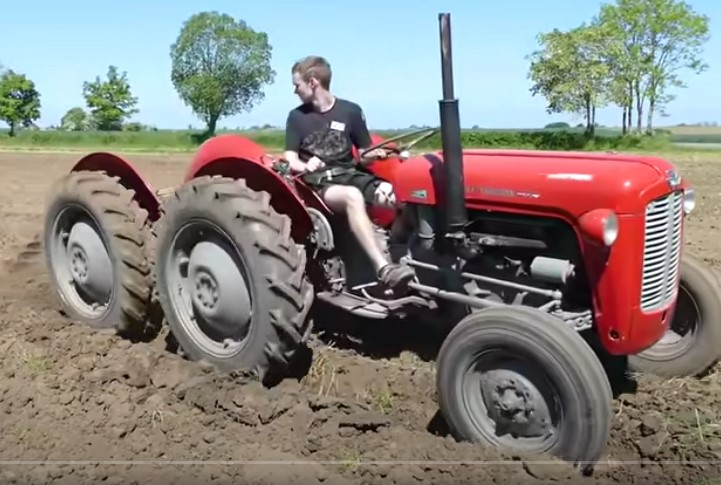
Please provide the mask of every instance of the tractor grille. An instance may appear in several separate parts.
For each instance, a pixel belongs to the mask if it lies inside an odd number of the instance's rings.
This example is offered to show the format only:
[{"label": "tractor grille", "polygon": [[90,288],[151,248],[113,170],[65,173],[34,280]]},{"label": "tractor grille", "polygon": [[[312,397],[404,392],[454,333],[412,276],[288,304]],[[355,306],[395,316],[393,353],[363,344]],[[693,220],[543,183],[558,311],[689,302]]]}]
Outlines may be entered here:
[{"label": "tractor grille", "polygon": [[665,305],[674,297],[679,266],[681,247],[682,208],[683,192],[677,191],[650,202],[646,209],[642,280],[641,291],[641,309],[648,312],[659,309]]}]

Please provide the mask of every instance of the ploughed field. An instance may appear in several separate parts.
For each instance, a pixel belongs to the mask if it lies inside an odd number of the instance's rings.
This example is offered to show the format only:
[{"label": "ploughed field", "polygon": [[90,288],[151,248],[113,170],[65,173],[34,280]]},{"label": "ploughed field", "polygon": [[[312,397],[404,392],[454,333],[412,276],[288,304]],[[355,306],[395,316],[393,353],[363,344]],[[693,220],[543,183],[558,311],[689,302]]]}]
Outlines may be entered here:
[{"label": "ploughed field", "polygon": [[[188,363],[167,350],[164,334],[149,343],[133,343],[71,323],[62,316],[49,283],[39,242],[45,197],[52,182],[70,168],[78,154],[0,153],[2,174],[0,196],[0,254],[3,266],[0,288],[0,477],[1,483],[150,483],[155,480],[170,483],[395,483],[641,483],[708,484],[721,482],[721,372],[698,380],[656,381],[643,377],[617,397],[614,428],[605,463],[600,463],[592,477],[582,477],[568,466],[545,457],[512,455],[455,441],[445,434],[442,422],[435,417],[433,348],[424,329],[412,326],[397,329],[364,323],[356,328],[356,338],[343,341],[326,338],[313,343],[314,363],[302,380],[289,380],[270,390],[240,377],[220,376],[199,364]],[[721,245],[712,241],[721,236],[721,163],[712,163],[715,154],[685,155],[678,165],[700,192],[687,234],[687,250],[721,270]],[[178,183],[190,156],[186,155],[147,156],[130,156],[157,189]]]}]

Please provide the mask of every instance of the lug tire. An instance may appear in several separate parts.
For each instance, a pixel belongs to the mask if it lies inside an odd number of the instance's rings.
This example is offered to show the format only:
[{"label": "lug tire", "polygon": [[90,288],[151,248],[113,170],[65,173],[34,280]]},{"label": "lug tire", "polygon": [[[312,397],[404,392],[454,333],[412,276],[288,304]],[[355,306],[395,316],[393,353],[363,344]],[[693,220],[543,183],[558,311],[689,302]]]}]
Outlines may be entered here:
[{"label": "lug tire", "polygon": [[[199,177],[183,185],[163,204],[163,215],[157,227],[157,241],[156,276],[158,295],[168,326],[183,355],[190,360],[208,362],[223,372],[240,371],[254,371],[263,382],[282,375],[299,352],[304,351],[312,326],[308,316],[315,292],[305,276],[306,256],[304,248],[291,239],[291,220],[286,216],[278,213],[270,206],[270,194],[249,189],[243,180],[218,177]],[[247,273],[248,290],[253,301],[250,327],[245,344],[241,350],[231,355],[218,355],[206,350],[182,322],[179,308],[175,308],[170,292],[174,290],[170,276],[174,239],[185,224],[198,221],[221,230]]]},{"label": "lug tire", "polygon": [[[587,471],[602,456],[610,435],[612,412],[612,393],[606,373],[590,346],[574,331],[559,320],[547,314],[529,308],[509,307],[487,309],[469,314],[455,326],[442,344],[437,361],[437,387],[439,407],[454,437],[459,440],[480,443],[520,452],[543,453],[571,462]],[[511,369],[502,364],[505,359],[520,359],[550,385],[544,389],[552,390],[553,398],[545,398],[547,409],[535,402],[533,419],[539,419],[545,415],[555,426],[555,438],[547,443],[525,444],[497,435],[494,431],[499,424],[492,421],[483,402],[481,385],[465,375],[479,363],[475,360],[481,353],[500,354],[501,363],[487,370]],[[505,385],[516,385],[526,379],[523,374],[496,375],[499,380],[483,386],[483,392],[496,393]],[[562,421],[558,424],[549,410],[554,397],[561,408]],[[533,395],[533,388],[525,386],[526,398]],[[512,396],[515,400],[520,395],[503,393],[502,397]],[[469,409],[475,398],[477,409]]]},{"label": "lug tire", "polygon": [[[100,329],[114,329],[120,334],[129,338],[144,338],[149,329],[149,310],[153,284],[152,271],[152,256],[149,252],[148,245],[152,234],[147,212],[139,206],[135,199],[135,192],[120,184],[118,177],[111,177],[100,171],[82,171],[69,173],[57,182],[53,188],[51,198],[47,206],[44,227],[44,246],[46,261],[56,292],[65,311],[72,318],[83,322],[90,327]],[[113,272],[111,294],[109,305],[101,314],[87,314],[88,309],[79,304],[79,295],[67,285],[69,274],[62,260],[63,253],[55,236],[55,223],[62,223],[68,213],[73,219],[78,215],[93,229],[107,254]]]},{"label": "lug tire", "polygon": [[680,274],[679,295],[671,326],[682,324],[685,318],[695,319],[689,334],[671,344],[660,342],[640,353],[629,357],[629,367],[631,371],[662,377],[695,377],[703,374],[718,361],[721,351],[721,291],[718,275],[692,256],[684,255],[681,263]]}]

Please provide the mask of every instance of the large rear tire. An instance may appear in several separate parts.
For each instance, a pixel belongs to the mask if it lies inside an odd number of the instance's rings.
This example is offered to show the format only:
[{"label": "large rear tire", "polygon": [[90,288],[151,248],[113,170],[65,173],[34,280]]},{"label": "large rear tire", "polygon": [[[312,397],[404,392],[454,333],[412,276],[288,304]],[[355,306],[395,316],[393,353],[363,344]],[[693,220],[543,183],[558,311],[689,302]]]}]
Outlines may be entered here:
[{"label": "large rear tire", "polygon": [[659,342],[650,348],[638,354],[629,357],[628,363],[631,370],[660,377],[693,377],[701,375],[717,362],[721,353],[721,290],[718,276],[695,258],[685,254],[681,262],[679,292],[676,308],[669,329]]},{"label": "large rear tire", "polygon": [[554,317],[533,309],[518,307],[488,309],[470,314],[458,323],[443,342],[437,361],[437,385],[440,410],[456,439],[485,444],[528,453],[545,453],[589,469],[603,455],[610,434],[612,413],[612,394],[608,379],[600,362],[590,347],[576,332]]},{"label": "large rear tire", "polygon": [[304,248],[291,239],[291,220],[271,207],[269,193],[250,190],[243,180],[215,177],[201,177],[184,184],[164,205],[164,214],[157,228],[157,245],[156,278],[159,298],[170,330],[187,358],[194,361],[206,361],[222,371],[251,370],[264,382],[284,373],[298,351],[304,349],[312,327],[308,315],[315,294],[305,275],[306,257]]},{"label": "large rear tire", "polygon": [[94,328],[103,329],[114,329],[127,338],[144,338],[148,328],[149,311],[153,283],[151,257],[146,246],[152,236],[147,212],[137,204],[134,191],[123,186],[117,177],[110,177],[105,172],[81,171],[67,174],[55,184],[46,212],[44,228],[44,247],[47,265],[59,299],[68,315]]}]

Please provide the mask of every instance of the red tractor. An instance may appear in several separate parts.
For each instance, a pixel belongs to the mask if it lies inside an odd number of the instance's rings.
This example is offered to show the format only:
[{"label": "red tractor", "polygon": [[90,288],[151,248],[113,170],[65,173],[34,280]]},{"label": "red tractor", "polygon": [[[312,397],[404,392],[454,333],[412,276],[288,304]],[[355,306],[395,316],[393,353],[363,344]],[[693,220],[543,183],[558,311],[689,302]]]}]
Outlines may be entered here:
[{"label": "red tractor", "polygon": [[[287,173],[284,163],[250,140],[236,135],[217,136],[200,146],[181,186],[161,198],[125,158],[104,152],[87,155],[61,180],[47,211],[45,242],[47,261],[62,302],[71,316],[95,327],[114,328],[126,335],[142,332],[157,301],[175,339],[189,360],[204,360],[225,371],[251,369],[262,378],[286,371],[312,331],[311,306],[318,300],[352,314],[375,319],[415,318],[431,315],[448,331],[437,358],[437,393],[441,411],[456,438],[528,451],[546,452],[576,463],[593,463],[602,456],[612,423],[612,392],[598,352],[629,357],[633,368],[667,376],[696,375],[715,363],[721,348],[721,305],[715,277],[698,262],[682,254],[684,217],[694,208],[694,192],[668,161],[656,158],[613,154],[461,149],[458,104],[453,92],[449,14],[439,15],[443,87],[439,130],[423,130],[385,140],[376,137],[375,147],[393,147],[397,156],[374,163],[369,169],[394,185],[400,205],[397,211],[368,208],[391,257],[417,269],[418,278],[400,295],[378,286],[368,261],[345,226],[299,178]],[[409,151],[418,140],[440,131],[443,151],[410,156]],[[405,236],[390,242],[390,225],[398,216],[405,220]],[[689,336],[669,345],[664,340],[684,326]],[[412,135],[417,139],[403,145],[399,141]]]}]

